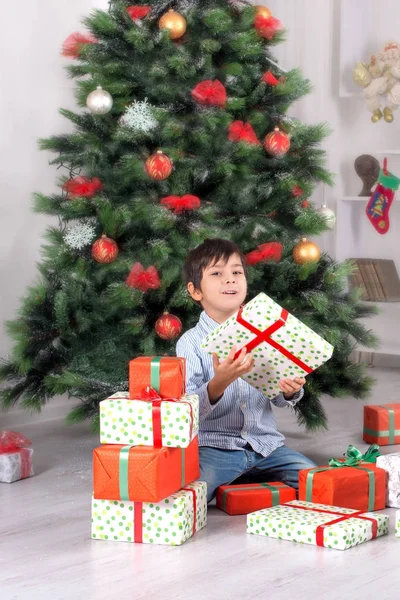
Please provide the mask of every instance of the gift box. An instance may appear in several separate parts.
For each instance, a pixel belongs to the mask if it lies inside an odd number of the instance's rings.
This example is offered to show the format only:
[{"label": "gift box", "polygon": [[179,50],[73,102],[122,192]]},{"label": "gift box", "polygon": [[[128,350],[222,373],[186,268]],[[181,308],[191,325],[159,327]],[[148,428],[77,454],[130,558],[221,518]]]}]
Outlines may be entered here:
[{"label": "gift box", "polygon": [[400,444],[400,404],[388,404],[384,405],[364,405],[364,417],[363,440],[368,443],[375,443],[379,445],[385,445]]},{"label": "gift box", "polygon": [[0,431],[0,482],[7,483],[11,483],[31,476],[34,474],[32,461],[33,449],[28,446],[31,446],[31,441],[20,433],[9,431]]},{"label": "gift box", "polygon": [[373,511],[385,508],[386,500],[386,472],[372,463],[362,462],[356,466],[328,466],[330,465],[299,471],[299,499],[303,501],[326,504],[363,511]]},{"label": "gift box", "polygon": [[396,511],[395,529],[395,533],[396,537],[400,537],[400,511]]},{"label": "gift box", "polygon": [[207,488],[205,482],[197,481],[157,503],[147,503],[124,501],[116,501],[92,499],[92,539],[154,544],[164,544],[174,546],[180,545],[205,526],[207,522]]},{"label": "gift box", "polygon": [[179,399],[169,399],[135,400],[129,399],[129,392],[118,392],[100,403],[100,441],[104,444],[117,444],[126,443],[145,446],[186,448],[193,439],[198,435],[199,421],[199,400],[197,395],[186,395]]},{"label": "gift box", "polygon": [[156,448],[144,446],[103,445],[93,451],[94,498],[98,499],[134,501],[139,502],[159,502],[188,484],[199,478],[200,472],[199,467],[198,438],[196,437],[187,448]]},{"label": "gift box", "polygon": [[384,470],[387,474],[386,503],[386,507],[400,508],[400,453],[394,453],[390,454],[379,456],[376,463],[378,467]]},{"label": "gift box", "polygon": [[149,387],[154,389],[162,398],[180,398],[185,394],[186,384],[186,362],[184,358],[176,357],[139,357],[129,362],[129,395],[131,399],[140,398],[142,391]]},{"label": "gift box", "polygon": [[332,355],[333,347],[318,335],[262,292],[248,303],[235,314],[210,333],[202,342],[202,348],[211,354],[215,352],[221,359],[226,359],[233,345],[237,348],[236,357],[244,347],[254,356],[255,366],[251,372],[241,377],[270,399],[276,397],[280,392],[278,383],[283,378],[302,377],[310,373],[327,361]]},{"label": "gift box", "polygon": [[231,515],[236,515],[247,514],[262,509],[278,505],[296,499],[296,493],[294,489],[280,482],[263,483],[265,482],[239,485],[232,485],[218,486],[216,494],[216,503],[217,507]]},{"label": "gift box", "polygon": [[388,533],[389,519],[388,515],[357,511],[340,507],[301,501],[293,501],[286,504],[262,510],[247,515],[247,533],[266,536],[301,543],[312,544],[323,547],[344,550]]}]

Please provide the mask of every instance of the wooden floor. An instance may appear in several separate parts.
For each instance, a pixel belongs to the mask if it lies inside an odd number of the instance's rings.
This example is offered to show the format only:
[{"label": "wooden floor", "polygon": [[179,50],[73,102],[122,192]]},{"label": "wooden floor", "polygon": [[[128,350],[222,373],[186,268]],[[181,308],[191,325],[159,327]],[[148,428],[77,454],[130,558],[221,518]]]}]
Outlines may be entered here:
[{"label": "wooden floor", "polygon": [[[98,444],[85,425],[68,428],[60,421],[55,420],[20,428],[34,442],[36,475],[28,480],[0,485],[0,600],[168,600],[227,599],[328,600],[397,600],[400,596],[400,539],[393,536],[395,510],[388,509],[391,519],[391,535],[343,552],[249,535],[245,533],[245,517],[231,517],[211,506],[207,527],[181,547],[154,546],[90,540],[91,450]],[[290,410],[276,409],[281,431],[286,434],[288,445],[307,454],[318,463],[324,463],[329,457],[342,455],[349,442],[366,449],[361,439],[363,403],[352,399],[337,401],[327,399],[325,403],[330,422],[330,431],[311,435],[298,428]],[[373,372],[379,380],[369,403],[400,402],[400,374],[398,369],[375,368]],[[394,452],[397,447],[386,447],[383,452]]]}]

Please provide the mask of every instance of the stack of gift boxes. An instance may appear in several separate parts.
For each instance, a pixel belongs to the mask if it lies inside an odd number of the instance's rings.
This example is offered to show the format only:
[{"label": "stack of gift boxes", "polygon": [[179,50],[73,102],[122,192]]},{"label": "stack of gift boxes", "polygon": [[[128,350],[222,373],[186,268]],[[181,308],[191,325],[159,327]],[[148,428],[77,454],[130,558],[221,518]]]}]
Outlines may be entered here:
[{"label": "stack of gift boxes", "polygon": [[[343,459],[330,459],[329,464],[299,472],[299,499],[296,500],[295,491],[280,482],[222,486],[217,491],[217,506],[230,514],[247,514],[247,533],[260,535],[339,549],[346,549],[387,533],[389,517],[375,512],[388,507],[400,507],[400,454],[379,456],[379,448],[375,444],[364,455],[351,445]],[[243,377],[270,399],[279,393],[278,381],[284,377],[305,376],[328,361],[333,351],[333,347],[265,294],[260,294],[208,335],[202,345],[207,352],[215,352],[222,358],[226,358],[234,344],[239,351],[245,346],[253,354],[255,365],[253,371]],[[384,406],[365,406],[364,440],[370,443],[385,444],[400,443],[400,405],[393,404]],[[400,535],[400,510],[396,526],[396,535]]]},{"label": "stack of gift boxes", "polygon": [[129,362],[129,392],[116,393],[100,403],[100,440],[102,445],[93,451],[92,539],[175,545],[180,545],[207,524],[207,500],[206,483],[197,480],[200,474],[199,467],[198,441],[199,408],[197,395],[185,394],[185,360],[181,358],[163,357],[141,357]]}]

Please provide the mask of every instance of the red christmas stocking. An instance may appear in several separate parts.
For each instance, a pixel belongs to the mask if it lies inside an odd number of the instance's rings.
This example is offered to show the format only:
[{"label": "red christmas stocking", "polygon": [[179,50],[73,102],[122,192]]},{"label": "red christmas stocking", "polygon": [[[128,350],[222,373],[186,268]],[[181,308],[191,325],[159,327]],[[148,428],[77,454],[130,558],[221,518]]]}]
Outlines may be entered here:
[{"label": "red christmas stocking", "polygon": [[400,184],[400,179],[398,178],[387,170],[387,160],[385,157],[384,161],[383,168],[380,172],[378,179],[377,186],[370,199],[366,209],[366,213],[368,218],[378,233],[385,234],[390,228],[389,213],[394,197],[395,192],[398,188]]}]

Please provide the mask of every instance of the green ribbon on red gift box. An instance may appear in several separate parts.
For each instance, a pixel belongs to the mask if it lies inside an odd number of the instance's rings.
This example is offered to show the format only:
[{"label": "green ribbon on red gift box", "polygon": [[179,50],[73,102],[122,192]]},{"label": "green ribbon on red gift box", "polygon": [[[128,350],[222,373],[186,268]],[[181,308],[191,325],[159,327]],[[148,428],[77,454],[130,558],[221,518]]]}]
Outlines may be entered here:
[{"label": "green ribbon on red gift box", "polygon": [[289,314],[286,309],[282,309],[280,319],[263,331],[258,329],[242,317],[243,307],[237,312],[236,319],[238,323],[253,333],[256,337],[237,351],[234,357],[236,359],[244,347],[245,347],[248,353],[262,343],[266,343],[277,350],[283,355],[303,370],[303,371],[308,374],[313,370],[296,356],[290,352],[283,346],[271,338],[272,334],[281,328],[285,326]]},{"label": "green ribbon on red gift box", "polygon": [[312,469],[307,473],[306,486],[306,501],[312,502],[312,494],[314,475],[319,472],[324,472],[332,469],[344,467],[350,467],[365,471],[367,473],[369,481],[368,498],[368,511],[373,511],[375,502],[375,472],[360,464],[365,463],[376,463],[376,459],[380,454],[378,444],[372,444],[364,454],[353,445],[350,444],[345,454],[345,460],[343,460],[332,458],[329,461],[329,467],[319,467]]},{"label": "green ribbon on red gift box", "polygon": [[378,438],[383,437],[389,437],[389,445],[395,444],[395,436],[400,436],[400,430],[395,430],[395,412],[393,408],[383,405],[379,405],[380,407],[385,409],[388,411],[389,419],[389,430],[383,430],[379,431],[364,427],[364,433]]}]

